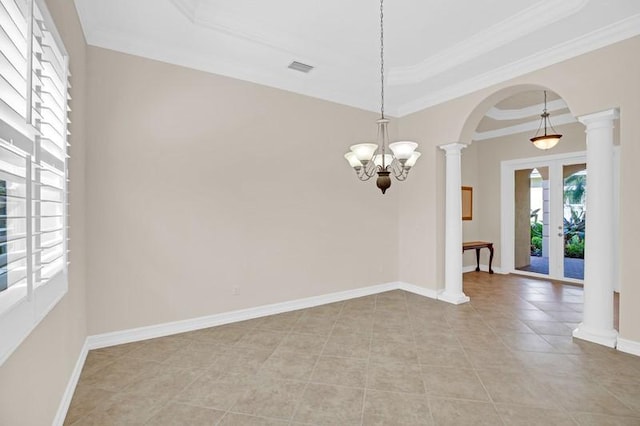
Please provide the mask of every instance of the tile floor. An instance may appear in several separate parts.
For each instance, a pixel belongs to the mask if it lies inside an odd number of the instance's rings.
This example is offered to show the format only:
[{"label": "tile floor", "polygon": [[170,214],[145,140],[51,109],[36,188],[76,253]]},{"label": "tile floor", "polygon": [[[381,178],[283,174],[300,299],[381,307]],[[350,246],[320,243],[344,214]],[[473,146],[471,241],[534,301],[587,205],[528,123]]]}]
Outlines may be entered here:
[{"label": "tile floor", "polygon": [[581,319],[582,288],[519,277],[473,272],[465,275],[465,292],[473,298],[470,304],[454,306],[398,290],[357,299],[174,336],[90,351],[65,423],[77,425],[413,425],[640,425],[640,358],[584,342],[571,340],[571,330]]}]

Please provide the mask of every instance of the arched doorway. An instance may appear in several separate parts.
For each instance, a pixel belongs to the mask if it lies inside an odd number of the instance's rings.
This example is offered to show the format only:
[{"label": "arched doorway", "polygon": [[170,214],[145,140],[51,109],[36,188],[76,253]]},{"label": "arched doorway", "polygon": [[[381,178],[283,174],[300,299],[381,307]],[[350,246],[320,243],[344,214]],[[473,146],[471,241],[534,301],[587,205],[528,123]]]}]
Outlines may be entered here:
[{"label": "arched doorway", "polygon": [[[613,209],[613,126],[618,117],[616,109],[572,119],[571,123],[581,136],[579,140],[582,152],[586,149],[587,162],[593,170],[594,180],[603,179],[593,190],[590,201],[594,211],[591,222],[587,222],[587,227],[594,235],[585,246],[586,257],[584,318],[574,332],[574,336],[608,346],[615,346],[617,333],[613,328],[613,297],[614,261],[612,253],[614,248]],[[524,149],[543,157],[527,140],[535,133],[526,122],[511,122],[506,128],[513,133],[527,133],[518,142],[521,146],[506,143],[509,135],[501,129],[482,128],[482,122],[488,115],[509,117],[505,120],[514,119],[510,114],[517,110],[531,110],[527,105],[517,108],[503,108],[512,99],[523,93],[542,93],[543,87],[526,85],[505,88],[489,96],[474,109],[463,126],[459,144],[447,145],[447,168],[456,162],[449,160],[450,151],[454,149],[459,159],[464,148],[465,153],[456,171],[447,169],[447,179],[459,172],[458,182],[469,187],[469,169],[466,158],[474,158],[476,171],[482,166],[481,179],[473,182],[479,188],[474,191],[474,203],[480,211],[473,214],[479,219],[475,227],[476,239],[494,239],[499,259],[503,260],[504,256],[513,257],[514,253],[505,253],[500,229],[504,220],[505,205],[500,194],[513,188],[506,188],[477,183],[489,180],[499,174],[498,167],[491,168],[487,163],[506,160],[503,155],[513,148]],[[463,224],[457,210],[450,210],[447,203],[446,222],[446,234],[452,229],[462,229],[463,239],[474,232],[474,224]],[[455,294],[448,290],[449,278],[458,266],[461,274],[463,258],[447,247],[445,255],[445,279],[448,295]],[[489,133],[495,138],[502,138],[502,148],[489,152],[481,152],[483,148],[479,142],[478,133]],[[451,198],[460,196],[451,185],[447,185],[446,196]],[[463,301],[466,296],[461,287],[455,300]],[[515,153],[516,158],[527,158],[533,156],[523,152]],[[572,147],[566,144],[557,151],[571,152]],[[491,207],[484,209],[480,207],[483,201]],[[587,135],[586,147],[584,135],[585,126]],[[486,238],[481,234],[494,232]],[[517,118],[524,120],[532,115]],[[504,262],[500,261],[498,266],[502,267]],[[450,240],[448,234],[445,239]]]}]

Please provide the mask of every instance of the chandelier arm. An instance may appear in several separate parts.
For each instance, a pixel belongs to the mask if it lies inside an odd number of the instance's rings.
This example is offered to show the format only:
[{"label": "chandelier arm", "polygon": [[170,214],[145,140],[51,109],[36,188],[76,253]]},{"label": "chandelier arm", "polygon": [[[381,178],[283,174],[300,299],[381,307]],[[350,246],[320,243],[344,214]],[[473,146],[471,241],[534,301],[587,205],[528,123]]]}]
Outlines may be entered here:
[{"label": "chandelier arm", "polygon": [[367,177],[364,179],[361,178],[361,180],[368,180],[374,176],[375,176],[378,170],[378,165],[377,167],[374,163],[372,159],[367,165],[367,166],[362,168],[361,170],[361,174]]},{"label": "chandelier arm", "polygon": [[367,174],[363,169],[361,171],[357,173],[357,176],[359,180],[363,181],[367,181],[371,179],[374,175],[372,173],[371,175]]},{"label": "chandelier arm", "polygon": [[409,171],[403,167],[398,167],[393,170],[394,177],[399,181],[404,181],[407,179]]}]

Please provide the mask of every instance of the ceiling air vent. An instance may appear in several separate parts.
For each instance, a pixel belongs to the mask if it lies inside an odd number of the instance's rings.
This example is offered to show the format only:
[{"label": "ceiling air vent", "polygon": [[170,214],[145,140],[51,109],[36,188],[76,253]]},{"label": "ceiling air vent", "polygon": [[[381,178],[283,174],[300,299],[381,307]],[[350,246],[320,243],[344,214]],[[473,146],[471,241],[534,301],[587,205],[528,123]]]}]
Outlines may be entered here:
[{"label": "ceiling air vent", "polygon": [[314,67],[310,65],[295,61],[293,61],[288,67],[288,68],[305,73],[307,73],[311,71]]}]

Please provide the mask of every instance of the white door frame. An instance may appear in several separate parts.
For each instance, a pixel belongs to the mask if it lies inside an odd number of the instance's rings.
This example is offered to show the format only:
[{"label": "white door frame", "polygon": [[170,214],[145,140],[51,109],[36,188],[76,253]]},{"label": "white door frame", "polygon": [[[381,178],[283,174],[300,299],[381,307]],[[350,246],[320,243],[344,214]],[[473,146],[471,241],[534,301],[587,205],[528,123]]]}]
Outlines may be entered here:
[{"label": "white door frame", "polygon": [[[549,167],[550,181],[561,185],[562,180],[558,180],[558,176],[552,176],[553,170],[551,166],[559,162],[573,164],[586,163],[586,151],[518,159],[501,161],[501,266],[504,273],[515,273],[523,275],[540,276],[539,274],[516,270],[514,263],[515,218],[514,214],[515,192],[515,181],[514,172],[521,169],[545,167]],[[551,256],[563,250],[557,239],[551,237],[549,243],[550,255],[549,278],[561,280],[566,282],[583,283],[583,280],[560,277],[563,265],[553,265],[551,261],[560,259],[560,256]],[[550,214],[550,237],[556,235],[558,227],[563,227],[562,219]],[[562,202],[562,191],[557,188],[550,188],[552,206]]]}]

